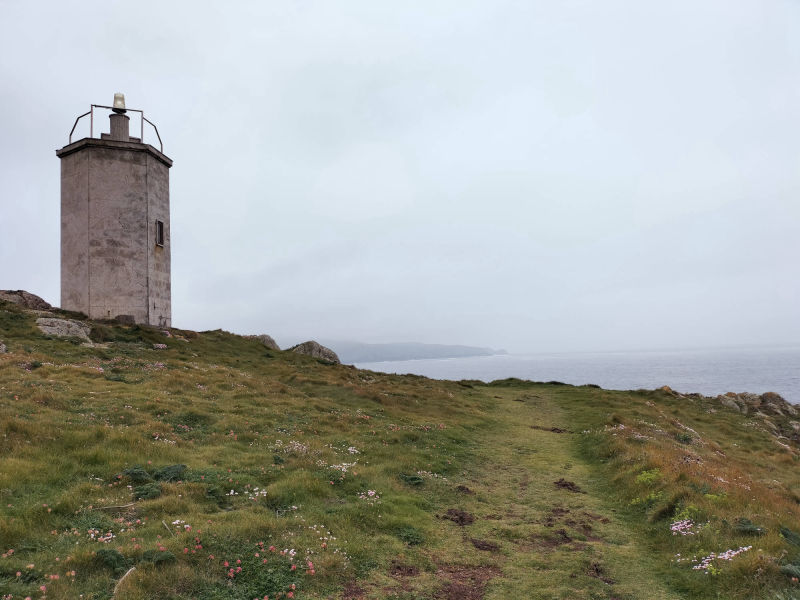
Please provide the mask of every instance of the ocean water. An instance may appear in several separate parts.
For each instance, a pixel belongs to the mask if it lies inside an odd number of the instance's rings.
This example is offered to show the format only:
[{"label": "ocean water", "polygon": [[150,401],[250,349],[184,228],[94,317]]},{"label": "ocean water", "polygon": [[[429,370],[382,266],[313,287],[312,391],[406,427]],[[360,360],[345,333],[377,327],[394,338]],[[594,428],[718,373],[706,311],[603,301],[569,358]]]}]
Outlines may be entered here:
[{"label": "ocean water", "polygon": [[387,373],[409,373],[450,380],[473,379],[485,381],[514,377],[536,381],[557,381],[577,385],[592,383],[607,389],[625,390],[636,389],[653,389],[666,385],[679,392],[713,396],[727,392],[778,393],[789,402],[800,404],[800,346],[796,347],[745,348],[702,350],[504,355],[447,359],[428,359],[384,362],[358,363],[356,367]]}]

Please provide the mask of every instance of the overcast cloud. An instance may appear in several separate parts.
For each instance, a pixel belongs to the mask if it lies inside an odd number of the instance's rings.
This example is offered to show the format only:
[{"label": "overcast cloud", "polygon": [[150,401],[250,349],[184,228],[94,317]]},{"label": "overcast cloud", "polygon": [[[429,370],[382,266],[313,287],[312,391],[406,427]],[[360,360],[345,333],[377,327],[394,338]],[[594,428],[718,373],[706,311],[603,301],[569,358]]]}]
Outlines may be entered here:
[{"label": "overcast cloud", "polygon": [[166,154],[176,161],[171,172],[173,323],[176,327],[272,334],[283,345],[313,338],[454,343],[504,347],[511,351],[590,350],[792,343],[800,339],[800,225],[800,2],[769,0],[606,1],[236,2],[39,2],[0,0],[0,116],[0,289],[23,288],[59,303],[59,162],[53,150],[65,145],[75,117],[120,92],[159,127]]}]

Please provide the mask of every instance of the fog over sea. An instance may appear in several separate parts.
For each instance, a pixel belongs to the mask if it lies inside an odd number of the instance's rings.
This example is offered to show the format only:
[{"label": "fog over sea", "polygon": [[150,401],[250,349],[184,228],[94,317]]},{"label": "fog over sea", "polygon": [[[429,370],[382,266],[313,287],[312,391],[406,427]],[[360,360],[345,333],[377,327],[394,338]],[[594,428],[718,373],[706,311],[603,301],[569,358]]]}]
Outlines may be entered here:
[{"label": "fog over sea", "polygon": [[511,377],[536,381],[557,381],[577,385],[592,383],[607,389],[623,390],[638,389],[653,389],[666,385],[679,392],[713,396],[727,392],[778,393],[789,402],[800,403],[800,346],[692,350],[584,353],[541,353],[526,355],[501,355],[443,359],[429,359],[357,363],[358,368],[397,374],[411,373],[438,379],[473,379],[489,381]]}]

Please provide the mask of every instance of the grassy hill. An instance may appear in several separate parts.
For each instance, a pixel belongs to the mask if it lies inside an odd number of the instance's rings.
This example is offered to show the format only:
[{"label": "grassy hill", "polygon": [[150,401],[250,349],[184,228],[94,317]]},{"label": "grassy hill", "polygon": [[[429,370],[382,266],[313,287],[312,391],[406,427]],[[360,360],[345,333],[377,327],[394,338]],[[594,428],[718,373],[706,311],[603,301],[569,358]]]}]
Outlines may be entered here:
[{"label": "grassy hill", "polygon": [[43,336],[35,326],[35,315],[9,303],[0,305],[0,338],[9,348],[0,358],[0,592],[2,599],[276,599],[547,599],[800,598],[800,472],[791,409],[772,396],[752,401],[746,415],[731,401],[679,395],[669,390],[625,392],[514,380],[445,382],[413,376],[383,375],[267,349],[256,341],[221,332],[160,331],[143,327],[92,322],[94,345]]}]

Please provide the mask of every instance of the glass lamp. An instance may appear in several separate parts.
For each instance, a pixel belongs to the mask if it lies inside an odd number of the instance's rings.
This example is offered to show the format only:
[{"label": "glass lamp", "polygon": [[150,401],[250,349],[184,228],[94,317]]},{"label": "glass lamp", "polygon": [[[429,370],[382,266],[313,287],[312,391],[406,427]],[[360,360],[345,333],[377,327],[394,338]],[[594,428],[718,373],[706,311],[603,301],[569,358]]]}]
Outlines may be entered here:
[{"label": "glass lamp", "polygon": [[112,110],[117,113],[121,114],[126,112],[125,101],[124,94],[120,93],[115,93],[114,96],[113,106]]}]

